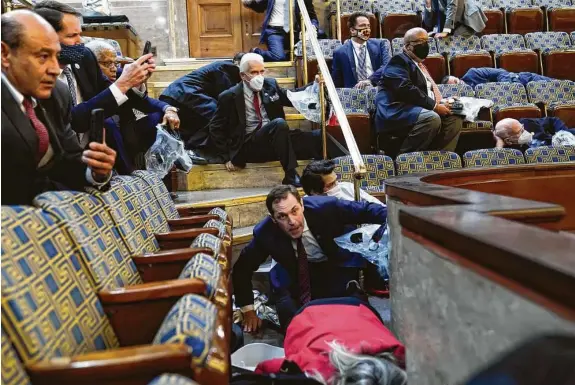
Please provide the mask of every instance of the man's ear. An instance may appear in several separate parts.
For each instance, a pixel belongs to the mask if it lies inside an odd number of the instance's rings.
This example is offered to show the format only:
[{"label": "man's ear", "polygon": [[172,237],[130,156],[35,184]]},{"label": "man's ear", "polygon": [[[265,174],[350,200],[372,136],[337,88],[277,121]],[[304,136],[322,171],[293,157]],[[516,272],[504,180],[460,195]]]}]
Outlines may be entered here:
[{"label": "man's ear", "polygon": [[10,48],[5,42],[1,42],[1,61],[2,69],[7,69],[9,66],[9,60],[12,53]]}]

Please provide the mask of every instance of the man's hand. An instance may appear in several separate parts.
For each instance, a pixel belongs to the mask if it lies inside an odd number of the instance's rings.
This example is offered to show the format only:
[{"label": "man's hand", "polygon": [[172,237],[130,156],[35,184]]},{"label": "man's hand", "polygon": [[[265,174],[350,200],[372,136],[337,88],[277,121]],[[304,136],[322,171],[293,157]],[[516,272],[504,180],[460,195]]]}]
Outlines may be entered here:
[{"label": "man's hand", "polygon": [[443,116],[451,115],[452,114],[450,108],[447,106],[443,104],[437,104],[434,110],[438,115]]},{"label": "man's hand", "polygon": [[372,84],[370,80],[368,79],[364,80],[363,80],[357,83],[353,88],[360,89],[366,89],[372,86]]},{"label": "man's hand", "polygon": [[244,313],[243,314],[243,328],[244,332],[253,333],[255,333],[260,329],[262,321],[257,315],[255,311],[251,310]]},{"label": "man's hand", "polygon": [[146,80],[147,81],[152,75],[156,68],[155,58],[153,57],[149,59],[148,60],[148,74]]},{"label": "man's hand", "polygon": [[116,152],[105,144],[95,142],[91,142],[89,145],[89,149],[84,151],[82,155],[82,161],[90,168],[97,178],[104,179],[110,174],[114,166],[116,158]]},{"label": "man's hand", "polygon": [[179,129],[180,125],[180,120],[178,115],[177,112],[171,109],[169,109],[165,112],[162,123],[164,125],[169,124],[170,127],[174,129]]},{"label": "man's hand", "polygon": [[225,163],[225,168],[226,166],[227,171],[231,172],[239,170],[240,168],[236,166],[231,162],[233,161],[229,161]]},{"label": "man's hand", "polygon": [[[125,66],[121,76],[115,83],[120,90],[124,94],[133,87],[138,87],[147,80],[150,68],[150,64],[146,63],[145,62],[153,57],[152,53],[139,57],[134,63]],[[155,64],[153,64],[153,68],[155,68]]]}]

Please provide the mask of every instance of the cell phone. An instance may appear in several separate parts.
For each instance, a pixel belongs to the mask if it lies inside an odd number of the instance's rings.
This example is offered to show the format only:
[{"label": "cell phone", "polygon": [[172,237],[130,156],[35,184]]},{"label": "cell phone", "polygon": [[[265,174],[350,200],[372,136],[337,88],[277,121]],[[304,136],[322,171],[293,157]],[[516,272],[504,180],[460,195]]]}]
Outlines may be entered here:
[{"label": "cell phone", "polygon": [[[149,54],[151,51],[151,43],[148,39],[145,44],[142,56]],[[148,63],[148,59],[147,61],[144,63]]]},{"label": "cell phone", "polygon": [[94,109],[91,113],[90,131],[91,141],[105,144],[105,139],[104,116],[104,109]]}]

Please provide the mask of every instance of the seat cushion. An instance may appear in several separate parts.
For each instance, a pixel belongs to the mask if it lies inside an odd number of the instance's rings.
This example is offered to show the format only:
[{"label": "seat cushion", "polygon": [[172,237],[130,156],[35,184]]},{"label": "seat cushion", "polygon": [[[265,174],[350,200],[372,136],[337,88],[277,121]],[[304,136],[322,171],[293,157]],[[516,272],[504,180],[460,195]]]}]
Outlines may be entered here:
[{"label": "seat cushion", "polygon": [[203,280],[206,284],[205,296],[210,299],[214,299],[221,275],[221,268],[212,256],[202,253],[200,253],[193,256],[183,269],[179,277],[181,279],[189,279],[194,278]]},{"label": "seat cushion", "polygon": [[488,149],[484,149],[471,151],[466,152],[463,156],[464,167],[487,167],[494,166],[513,165],[524,164],[525,160],[521,151],[515,149],[505,148],[492,148]]},{"label": "seat cushion", "polygon": [[571,162],[575,162],[575,146],[560,146],[556,147],[550,146],[542,146],[542,147],[526,149],[525,153],[525,157],[528,163],[552,163]]},{"label": "seat cushion", "polygon": [[[381,155],[363,155],[362,157],[367,171],[364,178],[361,181],[361,188],[370,191],[383,191],[384,184],[384,180],[395,175],[395,168],[392,160],[389,156]],[[334,170],[339,180],[346,182],[354,183],[354,168],[351,156],[346,156],[333,159],[336,166]]]},{"label": "seat cushion", "polygon": [[436,170],[440,170],[461,168],[461,159],[456,153],[445,151],[423,151],[419,152],[415,152],[402,154],[396,158],[397,174],[400,175],[415,173],[427,172]]}]

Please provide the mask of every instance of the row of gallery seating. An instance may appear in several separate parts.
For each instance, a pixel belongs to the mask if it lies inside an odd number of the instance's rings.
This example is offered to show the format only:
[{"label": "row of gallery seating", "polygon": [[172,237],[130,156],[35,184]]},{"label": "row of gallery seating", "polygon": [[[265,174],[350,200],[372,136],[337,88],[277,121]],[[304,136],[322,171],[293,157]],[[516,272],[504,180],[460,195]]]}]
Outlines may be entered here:
[{"label": "row of gallery seating", "polygon": [[78,192],[64,191],[43,193],[35,198],[33,206],[3,206],[1,214],[2,238],[2,381],[4,385],[49,384],[93,384],[116,383],[145,384],[165,372],[181,373],[203,384],[226,384],[229,377],[229,347],[231,331],[231,296],[229,282],[231,250],[231,223],[222,207],[201,210],[177,209],[161,180],[151,173],[137,172],[131,176],[114,177],[109,191],[102,193],[98,191]]},{"label": "row of gallery seating", "polygon": [[[575,30],[575,3],[571,0],[478,0],[479,5],[488,19],[483,34],[515,33],[522,34],[532,32],[555,31],[569,32]],[[395,37],[400,37],[410,28],[421,26],[425,4],[425,0],[340,0],[341,26],[341,38],[344,42],[349,36],[349,30],[346,23],[353,12],[362,11],[370,14],[371,29],[381,37],[391,39]],[[332,0],[329,5],[331,36],[336,37],[336,25],[337,10],[336,1]]]},{"label": "row of gallery seating", "polygon": [[[571,67],[571,63],[575,62],[575,31],[570,34],[563,32],[541,32],[537,33],[529,33],[524,36],[517,34],[493,34],[480,37],[474,36],[467,37],[457,36],[451,36],[441,39],[429,38],[430,54],[424,62],[434,80],[439,83],[443,77],[449,74],[453,76],[462,77],[470,68],[491,67],[502,68],[512,72],[529,72],[542,74],[557,79],[575,80],[575,72]],[[308,80],[302,78],[302,52],[301,45],[298,41],[294,52],[297,59],[299,85],[307,84],[312,81],[317,71],[317,62],[311,46],[306,46],[306,57],[308,68]],[[323,54],[330,67],[334,51],[343,44],[337,39],[320,39],[319,43]],[[404,38],[396,38],[391,41],[383,39],[390,55],[401,53]]]}]

